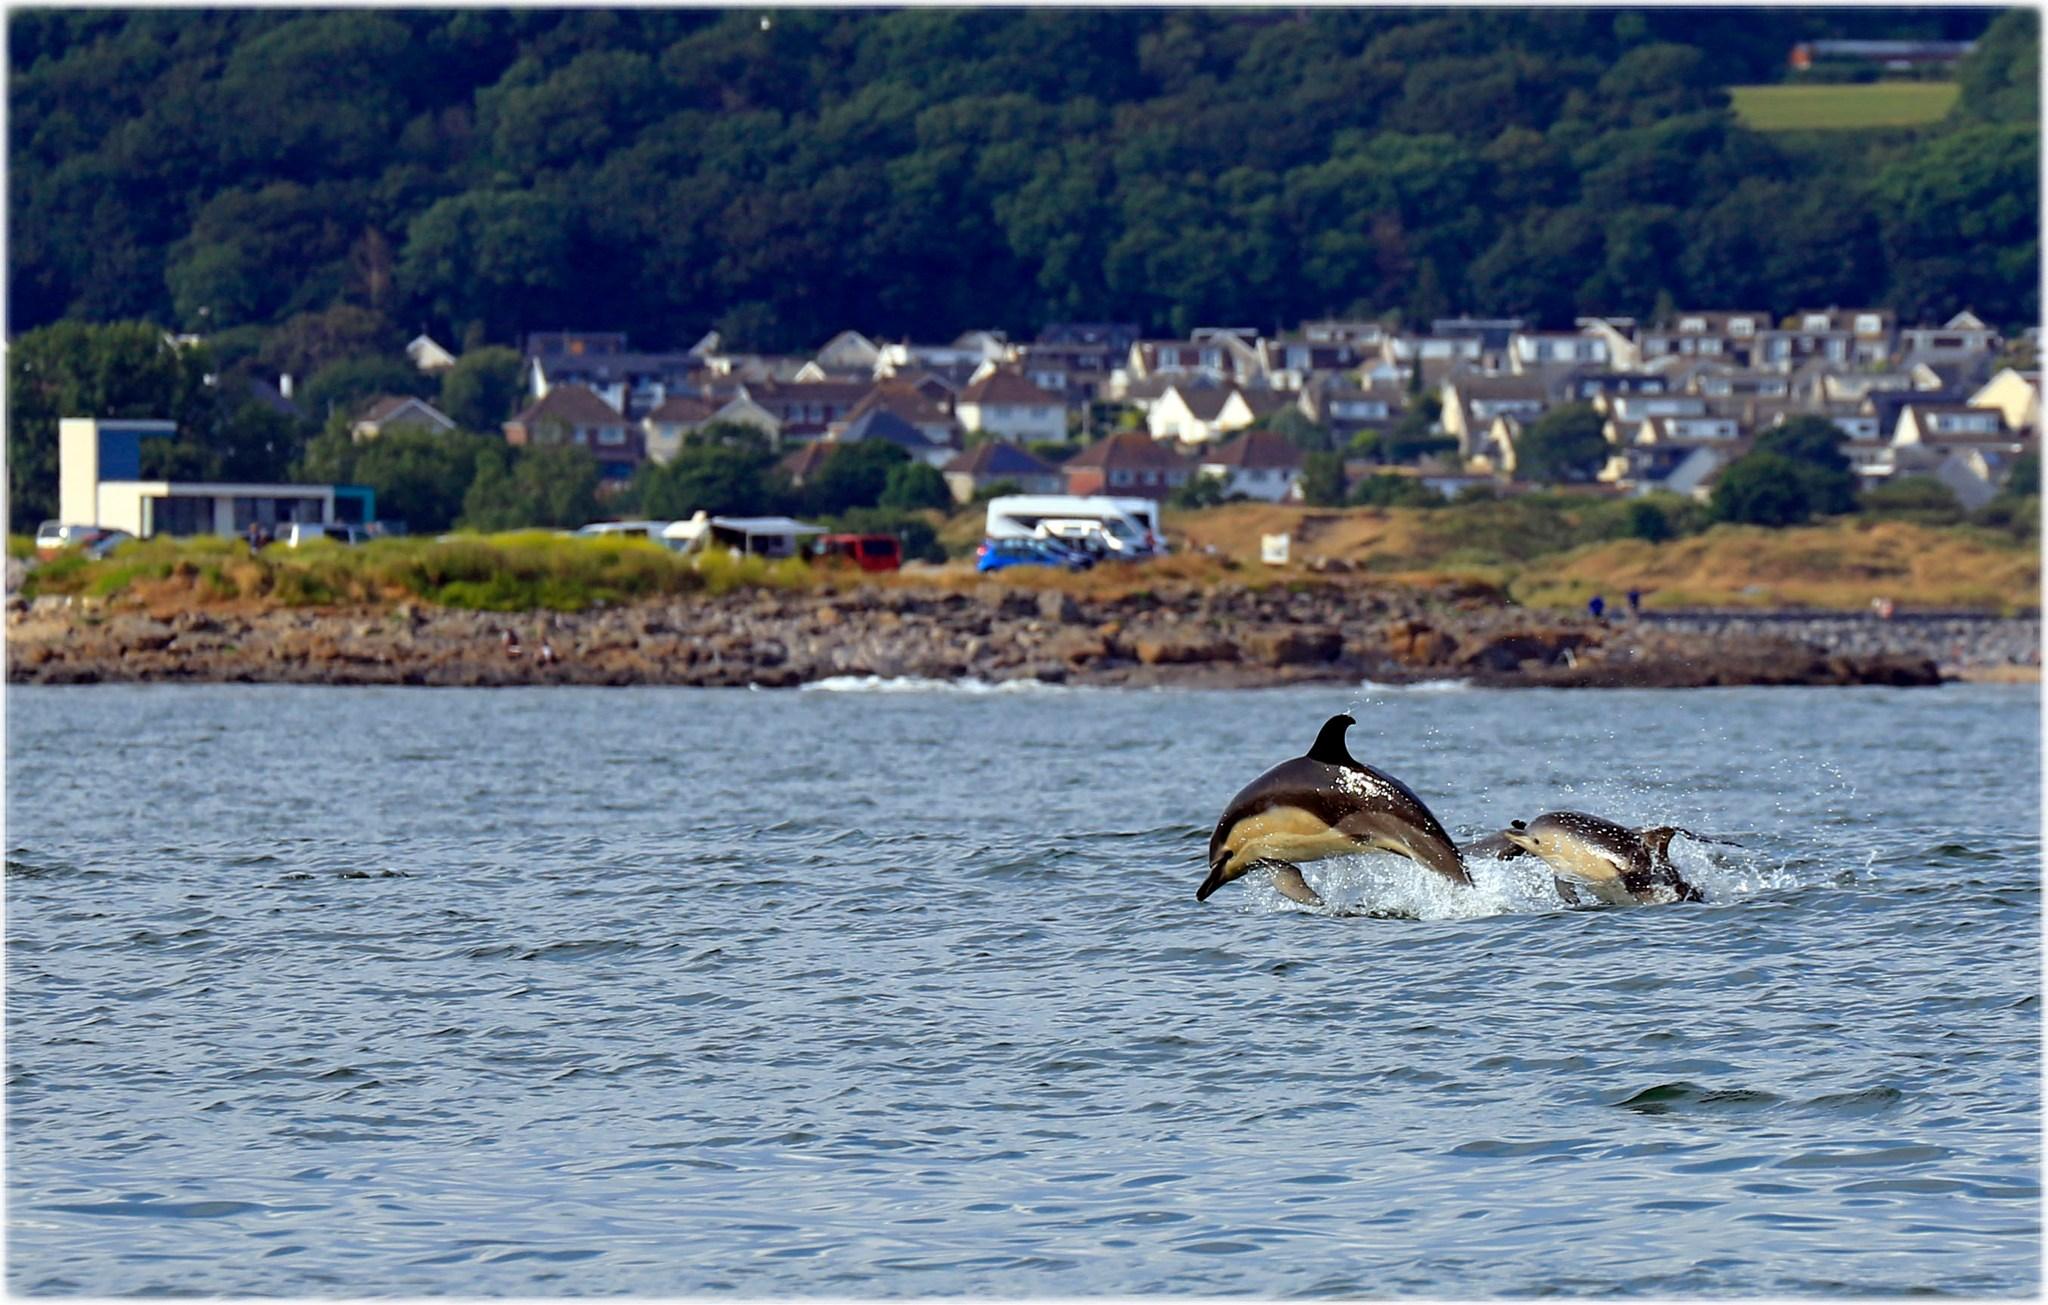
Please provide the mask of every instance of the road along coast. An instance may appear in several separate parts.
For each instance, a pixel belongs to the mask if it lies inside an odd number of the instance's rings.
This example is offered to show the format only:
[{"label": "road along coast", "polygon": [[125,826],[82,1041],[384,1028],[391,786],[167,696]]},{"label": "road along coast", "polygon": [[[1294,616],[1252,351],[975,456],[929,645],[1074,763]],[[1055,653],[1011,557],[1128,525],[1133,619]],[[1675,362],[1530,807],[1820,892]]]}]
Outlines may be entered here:
[{"label": "road along coast", "polygon": [[1850,616],[1777,617],[1743,613],[1596,620],[1512,606],[1482,587],[1411,588],[1322,579],[1283,586],[1175,584],[1109,597],[983,584],[970,588],[865,587],[834,593],[745,590],[569,613],[480,612],[407,604],[339,609],[192,606],[168,610],[51,596],[8,604],[7,675],[12,683],[207,682],[442,685],[629,684],[786,687],[844,675],[1137,686],[1235,686],[1454,679],[1495,686],[1666,687],[1760,684],[1934,684],[1945,678],[2038,675],[2039,618],[1952,617],[1937,621]]}]

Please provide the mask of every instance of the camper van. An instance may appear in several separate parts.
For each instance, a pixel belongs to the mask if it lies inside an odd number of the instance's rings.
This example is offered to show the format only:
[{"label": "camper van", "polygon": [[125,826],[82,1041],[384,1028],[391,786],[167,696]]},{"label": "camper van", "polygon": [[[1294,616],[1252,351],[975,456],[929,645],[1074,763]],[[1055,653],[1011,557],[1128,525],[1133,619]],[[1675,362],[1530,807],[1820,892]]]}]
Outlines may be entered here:
[{"label": "camper van", "polygon": [[1165,538],[1160,524],[1158,503],[1146,498],[1060,495],[1017,495],[996,497],[988,502],[985,534],[988,539],[1050,539],[1084,547],[1110,557],[1139,558],[1165,552]]}]

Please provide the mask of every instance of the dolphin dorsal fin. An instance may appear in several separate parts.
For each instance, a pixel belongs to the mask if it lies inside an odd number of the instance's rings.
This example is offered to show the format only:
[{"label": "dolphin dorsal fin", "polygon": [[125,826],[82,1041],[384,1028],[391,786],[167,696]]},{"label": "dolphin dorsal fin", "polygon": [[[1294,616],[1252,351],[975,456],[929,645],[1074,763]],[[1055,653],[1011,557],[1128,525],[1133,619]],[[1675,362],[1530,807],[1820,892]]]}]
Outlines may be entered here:
[{"label": "dolphin dorsal fin", "polygon": [[1345,740],[1346,732],[1356,722],[1349,715],[1340,714],[1330,718],[1322,728],[1307,755],[1308,759],[1332,765],[1357,768],[1359,764],[1349,753]]}]

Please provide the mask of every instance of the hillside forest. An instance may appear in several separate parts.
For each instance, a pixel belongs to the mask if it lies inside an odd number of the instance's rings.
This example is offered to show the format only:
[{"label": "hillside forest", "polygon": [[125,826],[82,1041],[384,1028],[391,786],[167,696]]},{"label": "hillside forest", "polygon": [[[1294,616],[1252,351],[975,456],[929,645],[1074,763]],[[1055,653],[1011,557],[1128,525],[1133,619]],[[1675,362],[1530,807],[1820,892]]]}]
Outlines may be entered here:
[{"label": "hillside forest", "polygon": [[[1669,304],[1787,311],[1804,304],[1877,305],[1923,321],[1966,307],[2007,328],[2038,318],[2038,17],[2032,10],[1723,9],[397,10],[15,8],[9,15],[9,336],[60,321],[144,320],[204,335],[222,357],[369,325],[399,338],[425,328],[459,348],[556,327],[626,330],[643,347],[683,347],[712,327],[735,349],[808,350],[846,327],[889,338],[947,338],[972,325],[1028,336],[1046,320],[1127,320],[1177,335],[1200,323],[1274,327],[1321,315],[1515,314],[1562,326],[1582,312],[1648,315]],[[1725,86],[1781,79],[1792,43],[1819,36],[1977,39],[1952,117],[1924,130],[1761,134],[1738,125]]]}]

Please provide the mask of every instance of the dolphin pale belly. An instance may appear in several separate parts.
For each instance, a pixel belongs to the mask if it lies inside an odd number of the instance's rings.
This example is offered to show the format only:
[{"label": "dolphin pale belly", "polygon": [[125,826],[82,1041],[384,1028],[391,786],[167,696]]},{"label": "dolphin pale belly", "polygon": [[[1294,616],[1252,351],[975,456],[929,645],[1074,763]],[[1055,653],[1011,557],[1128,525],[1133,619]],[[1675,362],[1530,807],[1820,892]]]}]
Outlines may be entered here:
[{"label": "dolphin pale belly", "polygon": [[1357,762],[1348,752],[1344,734],[1355,722],[1346,714],[1328,720],[1308,753],[1273,766],[1232,798],[1216,827],[1209,845],[1209,874],[1197,891],[1198,901],[1260,864],[1276,868],[1276,887],[1295,901],[1319,902],[1298,871],[1301,863],[1378,849],[1409,857],[1458,884],[1471,884],[1461,856],[1446,830],[1417,795],[1398,780]]},{"label": "dolphin pale belly", "polygon": [[1580,812],[1562,811],[1542,815],[1519,828],[1506,831],[1499,835],[1547,863],[1562,881],[1588,888],[1601,902],[1617,905],[1704,900],[1698,890],[1682,877],[1668,854],[1671,840],[1686,830],[1668,825],[1638,830]]}]

